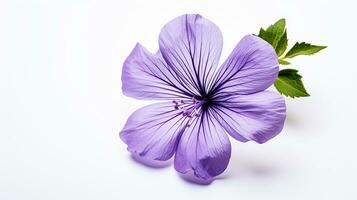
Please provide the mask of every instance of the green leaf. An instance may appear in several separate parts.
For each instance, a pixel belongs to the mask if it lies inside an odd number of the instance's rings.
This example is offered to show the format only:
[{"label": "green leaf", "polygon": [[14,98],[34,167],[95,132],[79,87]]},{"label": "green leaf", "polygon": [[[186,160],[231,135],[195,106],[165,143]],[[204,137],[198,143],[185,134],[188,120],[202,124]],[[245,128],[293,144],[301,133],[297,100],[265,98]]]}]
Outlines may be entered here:
[{"label": "green leaf", "polygon": [[277,52],[278,58],[280,56],[284,53],[287,48],[288,44],[287,31],[285,30],[278,43],[276,49],[275,47],[276,54]]},{"label": "green leaf", "polygon": [[291,64],[291,63],[283,59],[279,59],[278,62],[279,60],[279,64],[283,65],[287,65]]},{"label": "green leaf", "polygon": [[280,19],[274,24],[268,27],[266,31],[262,28],[260,29],[259,34],[258,36],[263,39],[269,43],[276,49],[281,37],[283,36],[285,29],[285,19]]},{"label": "green leaf", "polygon": [[267,33],[265,33],[266,31],[262,28],[261,27],[258,35],[260,37],[261,37]]},{"label": "green leaf", "polygon": [[296,42],[294,46],[290,49],[284,57],[285,58],[292,58],[299,55],[311,55],[318,52],[323,49],[327,47],[328,46],[324,46],[312,45],[308,43],[302,42],[303,43]]},{"label": "green leaf", "polygon": [[294,98],[295,97],[303,97],[310,96],[305,89],[303,84],[301,80],[302,76],[298,74],[298,70],[292,69],[285,69],[280,71],[279,70],[279,74],[274,84],[275,87],[280,93],[285,95],[285,96]]}]

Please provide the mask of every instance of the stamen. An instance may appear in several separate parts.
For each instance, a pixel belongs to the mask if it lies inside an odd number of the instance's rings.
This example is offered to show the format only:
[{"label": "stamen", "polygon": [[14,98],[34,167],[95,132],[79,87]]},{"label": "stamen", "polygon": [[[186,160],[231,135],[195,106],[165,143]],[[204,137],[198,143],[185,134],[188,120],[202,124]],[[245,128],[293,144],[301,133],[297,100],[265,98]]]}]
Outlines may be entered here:
[{"label": "stamen", "polygon": [[177,110],[182,110],[181,114],[186,117],[190,118],[197,117],[200,115],[202,105],[207,101],[203,100],[198,100],[194,98],[190,99],[192,100],[173,100],[172,102],[174,105],[174,109]]}]

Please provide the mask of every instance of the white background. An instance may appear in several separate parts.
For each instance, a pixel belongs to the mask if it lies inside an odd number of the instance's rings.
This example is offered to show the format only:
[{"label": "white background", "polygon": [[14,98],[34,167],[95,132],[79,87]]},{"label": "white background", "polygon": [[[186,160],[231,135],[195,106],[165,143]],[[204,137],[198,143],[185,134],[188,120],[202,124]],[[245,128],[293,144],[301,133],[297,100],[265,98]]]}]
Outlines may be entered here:
[{"label": "white background", "polygon": [[[352,1],[303,0],[271,1],[169,0],[116,1],[74,0],[59,1],[33,0],[1,0],[0,8],[0,200],[106,199],[223,199],[271,199],[278,200],[357,199],[356,182],[357,178],[356,143],[357,138],[356,123],[356,33],[357,5]],[[224,39],[222,61],[245,34],[256,33],[260,26],[267,26],[282,17],[286,17],[290,46],[296,41],[305,41],[330,46],[317,55],[296,58],[292,61],[302,74],[305,85],[312,97],[297,99],[287,99],[288,116],[285,127],[281,134],[265,144],[231,142],[233,146],[231,161],[226,171],[210,185],[204,186],[186,182],[177,174],[172,166],[160,169],[146,167],[134,161],[126,150],[126,145],[118,138],[118,133],[131,113],[143,105],[150,103],[131,99],[121,94],[121,69],[123,61],[138,41],[155,53],[158,48],[158,35],[162,26],[171,19],[186,13],[199,13],[216,23],[221,29]]]}]

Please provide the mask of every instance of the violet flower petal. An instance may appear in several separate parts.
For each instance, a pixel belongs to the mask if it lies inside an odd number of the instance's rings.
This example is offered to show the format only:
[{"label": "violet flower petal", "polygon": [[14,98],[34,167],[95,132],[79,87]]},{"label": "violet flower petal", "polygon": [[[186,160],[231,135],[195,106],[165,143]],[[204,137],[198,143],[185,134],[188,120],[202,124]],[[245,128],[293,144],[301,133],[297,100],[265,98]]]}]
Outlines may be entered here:
[{"label": "violet flower petal", "polygon": [[248,95],[236,95],[216,100],[218,105],[213,108],[213,115],[230,135],[236,139],[244,142],[249,140],[253,140],[259,143],[263,143],[280,133],[283,127],[286,116],[286,110],[284,98],[276,92],[267,91],[257,93]]},{"label": "violet flower petal", "polygon": [[192,175],[192,179],[196,179],[206,181],[212,181],[214,177],[222,173],[227,168],[231,153],[231,145],[227,135],[222,127],[211,115],[209,110],[207,110],[198,117],[193,119],[192,124],[188,127],[187,127],[180,140],[176,151],[174,165],[176,170],[181,173]]},{"label": "violet flower petal", "polygon": [[215,96],[213,97],[235,94],[250,94],[262,91],[266,89],[273,84],[278,74],[279,66],[277,55],[271,45],[257,36],[247,35],[239,42],[230,55],[217,72],[214,83],[210,92]]},{"label": "violet flower petal", "polygon": [[203,93],[207,93],[207,87],[217,67],[221,53],[223,44],[223,38],[219,29],[215,24],[199,15],[192,15],[183,15],[174,19],[165,25],[162,29],[159,38],[159,44],[160,50],[167,64],[173,68],[184,80],[186,85],[187,85],[198,95]]},{"label": "violet flower petal", "polygon": [[128,150],[133,154],[144,157],[147,159],[164,161],[169,159],[174,155],[178,140],[186,126],[187,120],[182,115],[180,110],[175,110],[174,104],[170,102],[171,103],[158,103],[149,105],[135,111],[129,118],[120,134],[121,139],[128,145]]},{"label": "violet flower petal", "polygon": [[149,53],[144,47],[139,44],[137,44],[124,63],[122,73],[122,90],[125,95],[139,99],[152,99],[163,100],[188,98],[192,98],[193,94],[184,84],[181,84],[180,79],[167,65],[161,56],[160,53],[154,54]]}]

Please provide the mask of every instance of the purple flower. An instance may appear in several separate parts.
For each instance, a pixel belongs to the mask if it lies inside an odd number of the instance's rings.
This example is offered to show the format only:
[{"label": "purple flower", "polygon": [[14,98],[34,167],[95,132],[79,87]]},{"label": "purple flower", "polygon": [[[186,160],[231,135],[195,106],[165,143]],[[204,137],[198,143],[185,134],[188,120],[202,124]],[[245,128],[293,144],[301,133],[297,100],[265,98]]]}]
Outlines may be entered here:
[{"label": "purple flower", "polygon": [[174,19],[164,26],[159,36],[159,50],[156,54],[152,54],[139,44],[137,44],[124,63],[122,74],[122,88],[125,95],[138,99],[155,100],[165,100],[165,102],[148,105],[134,112],[129,118],[120,134],[121,139],[128,145],[128,150],[137,157],[155,161],[166,161],[175,155],[174,166],[177,171],[183,174],[190,174],[191,178],[209,182],[226,169],[231,155],[231,145],[227,133],[234,138],[242,142],[253,140],[259,143],[263,143],[277,135],[283,128],[286,110],[283,97],[275,92],[264,91],[273,84],[278,74],[278,61],[277,56],[272,46],[258,37],[251,35],[245,36],[237,45],[222,66],[217,68],[223,44],[222,34],[215,24],[199,15],[184,15]]}]

